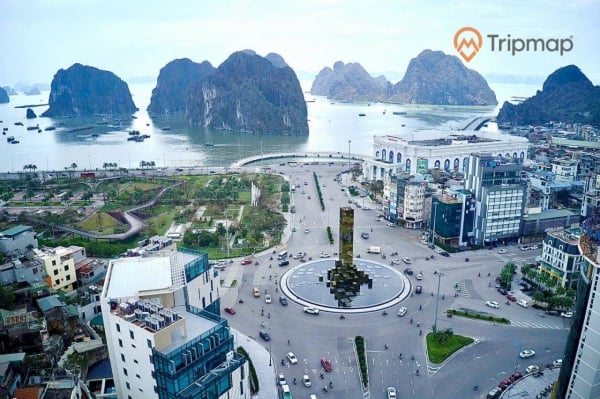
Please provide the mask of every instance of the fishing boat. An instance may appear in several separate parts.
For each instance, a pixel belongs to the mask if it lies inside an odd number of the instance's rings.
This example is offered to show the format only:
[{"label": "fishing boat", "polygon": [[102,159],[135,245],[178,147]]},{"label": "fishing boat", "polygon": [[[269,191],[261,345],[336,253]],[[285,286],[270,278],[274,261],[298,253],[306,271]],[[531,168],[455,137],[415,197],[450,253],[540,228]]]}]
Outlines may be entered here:
[{"label": "fishing boat", "polygon": [[206,146],[210,147],[214,146],[214,143],[210,142],[206,142],[205,145]]}]

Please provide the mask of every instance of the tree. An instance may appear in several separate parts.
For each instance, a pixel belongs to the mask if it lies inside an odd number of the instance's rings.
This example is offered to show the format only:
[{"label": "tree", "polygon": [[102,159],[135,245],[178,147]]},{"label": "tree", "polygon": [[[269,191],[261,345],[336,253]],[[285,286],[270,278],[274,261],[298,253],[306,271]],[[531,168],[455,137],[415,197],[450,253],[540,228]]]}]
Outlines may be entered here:
[{"label": "tree", "polygon": [[14,286],[10,285],[4,286],[0,285],[0,309],[13,309],[14,307],[15,295],[14,290]]}]

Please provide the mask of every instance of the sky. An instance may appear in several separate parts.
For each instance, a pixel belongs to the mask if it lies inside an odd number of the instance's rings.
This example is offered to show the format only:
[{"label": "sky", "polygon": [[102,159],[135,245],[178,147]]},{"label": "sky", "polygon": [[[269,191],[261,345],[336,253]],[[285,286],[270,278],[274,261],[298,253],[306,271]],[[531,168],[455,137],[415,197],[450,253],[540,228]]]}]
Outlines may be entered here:
[{"label": "sky", "polygon": [[[161,68],[174,59],[189,58],[197,63],[207,60],[217,67],[234,51],[251,49],[264,56],[270,52],[279,53],[302,79],[313,77],[323,68],[337,61],[360,63],[373,76],[383,74],[394,82],[402,77],[410,61],[426,48],[457,56],[453,43],[454,33],[466,25],[476,28],[483,35],[483,47],[467,65],[490,80],[505,75],[543,79],[559,67],[576,64],[594,84],[600,84],[600,2],[595,0],[552,1],[532,0],[507,1],[345,0],[255,0],[251,1],[113,0],[0,0],[0,86],[11,86],[18,82],[31,83],[50,83],[55,73],[77,62],[113,72],[125,81],[138,77],[157,77]],[[573,49],[566,53],[533,51],[517,53],[491,51],[489,34],[515,38],[571,39]]]}]

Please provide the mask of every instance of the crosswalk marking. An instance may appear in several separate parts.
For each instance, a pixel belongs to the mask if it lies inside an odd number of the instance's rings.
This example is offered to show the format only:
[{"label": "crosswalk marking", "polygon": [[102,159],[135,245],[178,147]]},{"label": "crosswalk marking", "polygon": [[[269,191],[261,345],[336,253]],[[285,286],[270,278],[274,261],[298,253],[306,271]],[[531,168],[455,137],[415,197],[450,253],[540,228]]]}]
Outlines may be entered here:
[{"label": "crosswalk marking", "polygon": [[458,281],[453,283],[453,287],[455,291],[458,295],[466,298],[470,298],[472,296],[468,290],[466,289],[466,285],[464,280],[462,281]]},{"label": "crosswalk marking", "polygon": [[556,326],[540,323],[525,322],[519,321],[511,320],[511,326],[525,328],[529,328],[550,329],[562,329],[565,327]]}]

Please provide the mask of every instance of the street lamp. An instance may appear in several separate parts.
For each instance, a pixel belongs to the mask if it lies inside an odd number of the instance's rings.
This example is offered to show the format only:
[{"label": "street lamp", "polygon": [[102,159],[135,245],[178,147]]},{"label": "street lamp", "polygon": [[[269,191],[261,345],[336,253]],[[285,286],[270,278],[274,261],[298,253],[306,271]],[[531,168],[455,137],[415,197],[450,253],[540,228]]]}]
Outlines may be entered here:
[{"label": "street lamp", "polygon": [[[348,140],[348,169],[349,173],[351,173],[350,166],[350,159],[351,155],[349,154],[351,154],[350,150],[351,140]],[[349,183],[348,185],[350,185]],[[351,178],[351,175],[350,176]]]},{"label": "street lamp", "polygon": [[444,274],[440,272],[438,272],[438,284],[437,291],[436,306],[434,323],[433,328],[433,332],[436,333],[437,331],[437,320],[438,316],[439,300],[440,286],[441,282],[441,278]]},{"label": "street lamp", "polygon": [[[273,366],[272,365],[272,357],[271,344],[271,340],[269,340],[269,367]],[[271,327],[269,323],[269,335],[271,335]]]},{"label": "street lamp", "polygon": [[226,241],[227,253],[228,259],[230,256],[230,251],[229,232],[229,225],[228,221],[227,210],[225,210],[224,213],[226,220],[225,219],[226,231]]}]

